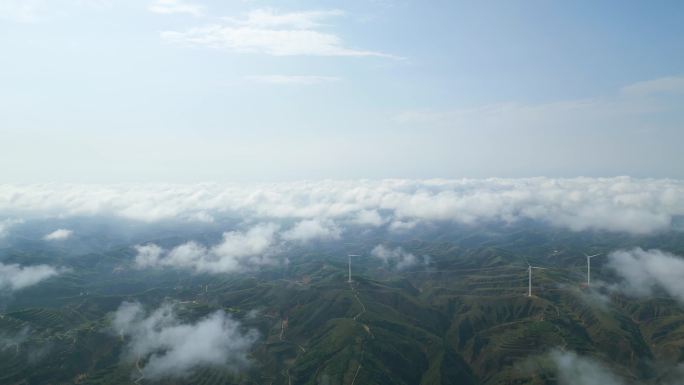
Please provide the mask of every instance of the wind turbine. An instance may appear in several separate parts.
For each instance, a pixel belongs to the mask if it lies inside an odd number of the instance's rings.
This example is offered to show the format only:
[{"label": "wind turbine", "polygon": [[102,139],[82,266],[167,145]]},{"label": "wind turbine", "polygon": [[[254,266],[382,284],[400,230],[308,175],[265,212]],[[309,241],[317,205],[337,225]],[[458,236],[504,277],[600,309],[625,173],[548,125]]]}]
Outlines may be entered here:
[{"label": "wind turbine", "polygon": [[533,266],[528,263],[528,292],[527,296],[530,297],[532,296],[532,270],[535,269],[545,269],[547,268]]},{"label": "wind turbine", "polygon": [[600,255],[600,253],[593,255],[589,255],[585,253],[584,255],[586,256],[587,264],[587,287],[591,286],[590,285],[590,276],[591,262],[590,264],[591,258],[593,258]]},{"label": "wind turbine", "polygon": [[352,254],[348,254],[348,283],[352,283],[351,272],[351,257],[357,257],[361,255]]}]

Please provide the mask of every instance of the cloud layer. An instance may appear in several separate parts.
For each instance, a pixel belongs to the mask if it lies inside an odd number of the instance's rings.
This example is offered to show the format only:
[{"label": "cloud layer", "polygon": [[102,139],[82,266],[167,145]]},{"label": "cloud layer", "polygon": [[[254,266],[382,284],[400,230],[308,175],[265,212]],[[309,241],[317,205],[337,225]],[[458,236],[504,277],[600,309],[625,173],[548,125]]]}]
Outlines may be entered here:
[{"label": "cloud layer", "polygon": [[659,250],[644,250],[640,248],[629,250],[622,250],[613,252],[608,256],[609,260],[608,266],[622,278],[620,288],[627,293],[636,296],[645,297],[653,295],[656,289],[662,290],[684,303],[684,265],[684,258]]},{"label": "cloud layer", "polygon": [[22,266],[15,264],[6,264],[0,263],[0,291],[6,290],[13,291],[20,290],[38,283],[49,278],[58,275],[63,271],[60,269],[46,265]]},{"label": "cloud layer", "polygon": [[295,182],[291,183],[238,185],[229,184],[145,185],[19,185],[5,184],[0,187],[0,216],[17,217],[36,215],[45,216],[107,215],[151,222],[164,220],[211,221],[218,217],[248,218],[264,222],[281,219],[312,220],[330,229],[330,223],[387,227],[392,230],[409,230],[420,222],[447,221],[466,224],[494,221],[513,223],[522,220],[534,220],[575,231],[598,230],[644,234],[670,229],[673,217],[684,215],[684,182],[679,180],[618,178],[585,178],[563,179],[541,178],[515,179],[407,180]]},{"label": "cloud layer", "polygon": [[236,371],[246,366],[249,362],[247,354],[258,337],[255,330],[244,331],[238,321],[234,320],[220,310],[194,323],[183,323],[178,317],[172,304],[165,304],[153,311],[147,313],[139,303],[124,302],[115,313],[112,322],[112,328],[118,335],[129,336],[128,340],[126,358],[132,361],[144,362],[142,372],[145,378],[154,379],[169,377],[181,377],[189,375],[193,369],[202,366],[224,366]]}]

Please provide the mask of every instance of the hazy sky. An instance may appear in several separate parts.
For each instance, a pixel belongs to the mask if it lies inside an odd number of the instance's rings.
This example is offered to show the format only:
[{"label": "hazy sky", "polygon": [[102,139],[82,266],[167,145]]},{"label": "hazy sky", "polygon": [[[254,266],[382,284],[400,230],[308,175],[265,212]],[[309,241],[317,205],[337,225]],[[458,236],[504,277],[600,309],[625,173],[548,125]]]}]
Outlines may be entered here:
[{"label": "hazy sky", "polygon": [[586,176],[684,177],[684,1],[407,1],[377,0],[324,1],[96,0],[0,0],[0,182],[249,181],[332,178]]}]

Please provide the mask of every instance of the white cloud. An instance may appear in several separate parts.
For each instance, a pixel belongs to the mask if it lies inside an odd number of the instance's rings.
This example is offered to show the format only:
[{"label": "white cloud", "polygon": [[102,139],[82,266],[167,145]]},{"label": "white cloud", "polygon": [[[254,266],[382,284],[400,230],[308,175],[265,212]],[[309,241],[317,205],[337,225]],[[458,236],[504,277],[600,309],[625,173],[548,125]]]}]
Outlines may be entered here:
[{"label": "white cloud", "polygon": [[151,222],[167,220],[195,221],[199,215],[215,218],[243,218],[259,222],[283,219],[316,220],[305,226],[326,228],[329,220],[352,225],[354,221],[373,220],[373,211],[382,212],[390,230],[409,230],[420,222],[443,221],[470,224],[492,221],[512,223],[521,220],[534,220],[575,231],[594,230],[646,234],[670,229],[673,217],[684,215],[684,181],[668,179],[640,179],[619,177],[558,179],[553,178],[428,180],[329,181],[265,184],[109,185],[22,185],[0,184],[0,215],[25,217],[30,215],[69,216],[107,215]]},{"label": "white cloud", "polygon": [[72,236],[73,232],[72,230],[64,229],[58,229],[46,235],[42,238],[47,241],[58,240],[64,240],[69,238]]},{"label": "white cloud", "polygon": [[60,274],[63,270],[46,265],[21,266],[17,264],[6,264],[0,263],[0,291],[6,290],[13,291],[20,290],[38,283],[49,278]]},{"label": "white cloud", "polygon": [[568,352],[557,350],[551,352],[550,357],[555,364],[557,369],[559,385],[622,385],[624,382],[603,365],[592,359],[580,356],[572,352]]},{"label": "white cloud", "polygon": [[418,262],[418,258],[414,254],[407,252],[400,247],[393,249],[388,248],[382,245],[378,245],[372,250],[371,255],[382,260],[384,264],[391,266],[396,269],[401,270],[416,265]]},{"label": "white cloud", "polygon": [[377,210],[360,210],[356,215],[352,222],[361,225],[367,225],[376,227],[381,226],[387,222],[378,212]]},{"label": "white cloud", "polygon": [[142,372],[145,378],[154,379],[173,377],[184,377],[192,373],[194,369],[205,366],[221,366],[236,371],[248,365],[249,361],[247,355],[258,336],[255,330],[243,331],[239,322],[231,318],[220,310],[194,323],[183,323],[177,316],[173,305],[165,304],[150,313],[146,312],[140,304],[124,302],[115,313],[112,322],[112,327],[115,333],[128,337],[126,358],[132,361],[146,359]]},{"label": "white cloud", "polygon": [[325,240],[332,239],[339,239],[341,234],[341,229],[331,221],[327,220],[313,219],[300,221],[289,230],[282,234],[282,238],[286,240],[297,241]]},{"label": "white cloud", "polygon": [[248,270],[260,266],[277,264],[273,258],[277,227],[273,224],[261,224],[253,227],[245,232],[239,232],[233,231],[224,233],[222,242],[211,247],[207,247],[194,242],[188,242],[166,252],[157,245],[151,244],[135,247],[137,251],[135,262],[138,267],[168,267],[193,269],[199,272],[218,273],[225,273]]},{"label": "white cloud", "polygon": [[213,252],[222,256],[247,257],[265,253],[273,244],[276,232],[278,228],[275,224],[261,224],[253,227],[245,233],[233,232],[227,232],[223,234],[223,241],[213,248]]},{"label": "white cloud", "polygon": [[161,38],[172,43],[221,49],[242,53],[258,53],[279,56],[309,55],[314,56],[370,56],[394,58],[394,56],[379,52],[353,49],[346,46],[340,37],[334,34],[320,30],[320,22],[324,19],[343,14],[338,11],[318,11],[288,12],[280,13],[271,9],[262,9],[250,12],[245,19],[226,19],[227,24],[216,24],[193,28],[181,32],[177,31],[165,31],[161,33]]},{"label": "white cloud", "polygon": [[249,76],[244,79],[248,81],[261,84],[282,85],[313,85],[340,81],[341,79],[336,77],[305,75],[259,75],[257,76]]},{"label": "white cloud", "polygon": [[157,0],[147,8],[152,12],[162,14],[188,14],[197,17],[202,16],[205,11],[204,7],[200,5],[186,2],[182,0]]},{"label": "white cloud", "polygon": [[684,258],[659,250],[644,250],[640,248],[629,250],[622,250],[613,252],[608,256],[609,260],[608,266],[612,269],[623,279],[619,287],[629,294],[644,297],[653,295],[655,289],[661,289],[681,302],[684,302],[684,264]]}]

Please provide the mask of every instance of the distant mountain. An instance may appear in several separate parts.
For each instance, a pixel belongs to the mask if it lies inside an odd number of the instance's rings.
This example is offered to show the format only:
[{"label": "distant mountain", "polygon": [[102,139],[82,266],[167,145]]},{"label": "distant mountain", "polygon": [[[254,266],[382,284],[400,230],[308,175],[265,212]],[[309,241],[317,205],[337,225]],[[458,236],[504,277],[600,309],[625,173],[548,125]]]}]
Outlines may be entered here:
[{"label": "distant mountain", "polygon": [[[371,232],[359,233],[349,241],[311,243],[285,249],[287,264],[230,274],[202,274],[180,269],[136,269],[132,262],[135,253],[127,243],[80,255],[42,248],[28,241],[3,249],[1,262],[55,263],[69,270],[39,284],[3,296],[0,320],[0,384],[122,384],[126,383],[203,384],[388,384],[558,384],[559,364],[553,358],[565,352],[590,361],[619,377],[625,383],[662,383],[676,374],[677,365],[684,360],[684,309],[677,301],[662,294],[639,300],[611,288],[616,279],[603,258],[596,259],[593,267],[595,286],[586,288],[584,251],[601,252],[642,245],[683,253],[684,243],[676,232],[639,238],[590,232],[578,233],[529,225],[513,227],[500,226],[418,229],[411,238],[384,240],[389,250],[398,247],[416,257],[416,263],[400,270],[370,255],[382,238]],[[135,335],[120,334],[112,328],[113,316],[124,302],[137,302],[147,309],[155,309],[167,302],[175,311],[173,320],[160,326],[193,324],[220,310],[239,323],[240,331],[253,330],[258,336],[247,352],[248,364],[241,366],[199,363],[178,376],[148,378],[145,366],[165,352],[163,345],[152,354],[130,358]],[[528,297],[527,262],[549,269],[533,271],[533,295]],[[353,283],[347,283],[347,252],[362,254],[353,260]],[[168,238],[168,244],[181,243],[187,239]]]}]

